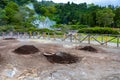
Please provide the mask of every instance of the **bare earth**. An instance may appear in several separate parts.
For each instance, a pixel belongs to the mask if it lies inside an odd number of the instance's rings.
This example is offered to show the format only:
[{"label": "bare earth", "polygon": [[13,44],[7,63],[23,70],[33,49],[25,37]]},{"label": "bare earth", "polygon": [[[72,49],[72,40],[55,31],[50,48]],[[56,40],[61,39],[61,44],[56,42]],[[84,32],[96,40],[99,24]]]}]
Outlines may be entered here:
[{"label": "bare earth", "polygon": [[[9,40],[0,40],[0,80],[120,80],[120,48],[118,48],[95,46],[91,45],[94,47],[99,51],[97,52],[92,52],[80,50],[78,50],[74,47],[70,48],[67,48],[64,46],[68,44],[65,44],[59,43],[59,45],[54,43],[43,43],[32,41],[27,41]],[[63,64],[53,63],[49,62],[42,52],[60,52],[58,51],[66,52],[68,53],[76,56],[79,57],[79,61],[75,63],[71,64]],[[20,55],[13,52],[14,50],[23,45],[33,45],[37,48],[41,51],[34,54],[24,55]],[[83,46],[85,45],[80,45]]]}]

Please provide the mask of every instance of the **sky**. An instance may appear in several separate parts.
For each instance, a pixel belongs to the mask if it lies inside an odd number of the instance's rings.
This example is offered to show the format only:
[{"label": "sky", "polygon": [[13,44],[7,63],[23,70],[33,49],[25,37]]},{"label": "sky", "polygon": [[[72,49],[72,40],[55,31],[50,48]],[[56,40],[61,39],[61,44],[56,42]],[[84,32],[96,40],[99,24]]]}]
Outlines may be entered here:
[{"label": "sky", "polygon": [[[112,4],[110,5],[118,6],[116,5],[120,6],[120,0],[45,0],[48,1],[52,1],[56,3],[67,3],[68,1],[71,2],[78,3],[76,4],[87,2],[85,3],[91,4],[89,3],[94,3],[95,4],[104,6]],[[37,0],[40,1],[42,0]]]}]

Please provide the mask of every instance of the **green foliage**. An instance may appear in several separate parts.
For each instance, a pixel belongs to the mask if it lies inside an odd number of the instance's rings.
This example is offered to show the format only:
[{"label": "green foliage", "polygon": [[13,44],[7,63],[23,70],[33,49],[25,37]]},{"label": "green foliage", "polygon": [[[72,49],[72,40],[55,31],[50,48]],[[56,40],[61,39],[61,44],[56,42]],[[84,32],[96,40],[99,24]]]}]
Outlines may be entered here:
[{"label": "green foliage", "polygon": [[7,19],[9,18],[5,15],[6,13],[6,11],[5,10],[0,8],[0,25],[6,25],[7,23]]},{"label": "green foliage", "polygon": [[[73,30],[78,30],[82,28],[86,28],[90,26],[91,27],[98,26],[102,26],[107,27],[105,26],[112,27],[116,27],[120,28],[120,7],[115,7],[112,5],[107,6],[109,7],[103,7],[93,4],[79,3],[81,4],[70,3],[70,2],[63,4],[57,4],[51,1],[43,1],[39,2],[36,0],[0,0],[0,26],[7,25],[14,25],[21,26],[17,29],[14,30],[19,31],[28,31],[28,30],[32,31],[36,31],[36,29],[34,27],[38,25],[33,25],[34,21],[35,19],[36,21],[35,13],[38,13],[38,15],[43,16],[38,18],[39,20],[43,21],[43,27],[45,23],[44,22],[46,17],[48,17],[51,19],[56,21],[58,25],[54,26],[51,27],[55,28],[62,28],[60,29],[64,32],[68,32],[67,31],[72,29]],[[33,3],[34,5],[35,11],[28,8],[28,7],[25,6],[30,3]],[[63,24],[64,25],[59,25],[59,24]],[[5,30],[7,29],[2,29]],[[22,30],[23,29],[25,30]]]},{"label": "green foliage", "polygon": [[8,1],[12,1],[18,4],[19,5],[24,5],[30,2],[37,2],[37,0],[10,0]]},{"label": "green foliage", "polygon": [[87,25],[67,25],[57,24],[52,27],[53,28],[57,29],[55,28],[59,29],[59,28],[63,30],[78,30],[82,28],[87,28],[89,26]]},{"label": "green foliage", "polygon": [[0,8],[6,8],[4,7],[8,4],[8,0],[0,0]]},{"label": "green foliage", "polygon": [[63,35],[65,34],[61,31],[55,31],[55,34],[58,35]]},{"label": "green foliage", "polygon": [[82,3],[77,5],[78,4],[72,3],[71,4],[69,3],[62,5],[56,5],[57,10],[56,15],[57,15],[56,18],[57,23],[61,24],[65,24],[76,25],[74,24],[79,23],[85,25],[89,25],[87,24],[91,25],[95,25],[94,21],[96,16],[97,15],[93,15],[92,13],[96,13],[96,10],[100,8],[99,6],[95,7],[97,6],[95,5],[88,7],[86,6],[88,6],[86,3]]},{"label": "green foliage", "polygon": [[36,31],[38,29],[34,27],[30,27],[26,28],[22,26],[16,25],[7,25],[5,26],[0,26],[0,32],[11,32],[9,31],[18,32],[23,32]]},{"label": "green foliage", "polygon": [[116,8],[117,9],[113,12],[115,12],[114,22],[115,24],[113,25],[116,25],[112,27],[116,27],[120,28],[120,7]]},{"label": "green foliage", "polygon": [[111,9],[107,8],[106,8],[102,10],[99,10],[97,13],[97,21],[99,25],[103,24],[104,26],[104,27],[109,25],[113,23],[113,18],[115,15]]},{"label": "green foliage", "polygon": [[43,32],[47,32],[45,33],[50,32],[54,31],[46,28],[41,28],[43,29],[37,29],[37,31]]},{"label": "green foliage", "polygon": [[8,18],[7,23],[8,21],[8,25],[9,24],[15,23],[13,22],[17,20],[14,19],[14,15],[19,11],[19,7],[16,3],[12,2],[8,3],[8,4],[5,8],[6,15]]},{"label": "green foliage", "polygon": [[1,32],[5,32],[14,31],[14,26],[10,25],[5,25],[7,26],[0,26],[0,30]]},{"label": "green foliage", "polygon": [[43,29],[37,29],[36,31],[42,34],[43,34],[44,31],[46,34],[50,33],[48,34],[53,35],[54,31],[46,28],[41,28]]},{"label": "green foliage", "polygon": [[79,33],[85,33],[98,34],[116,34],[116,35],[120,34],[118,31],[111,28],[106,28],[97,27],[93,28],[83,28],[79,30]]},{"label": "green foliage", "polygon": [[90,26],[87,25],[78,25],[80,30],[80,28],[86,28]]}]

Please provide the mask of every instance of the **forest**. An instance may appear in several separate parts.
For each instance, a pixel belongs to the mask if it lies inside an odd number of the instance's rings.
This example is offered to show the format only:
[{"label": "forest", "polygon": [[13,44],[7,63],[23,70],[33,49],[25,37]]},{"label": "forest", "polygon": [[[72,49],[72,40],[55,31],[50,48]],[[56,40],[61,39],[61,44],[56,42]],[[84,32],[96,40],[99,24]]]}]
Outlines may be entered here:
[{"label": "forest", "polygon": [[[63,26],[64,25],[68,25],[67,27],[73,26],[72,27],[72,29],[89,28],[93,27],[91,28],[98,26],[96,27],[101,27],[120,28],[120,6],[115,6],[111,5],[105,6],[101,6],[93,4],[82,3],[78,4],[67,2],[69,3],[55,3],[51,1],[43,1],[39,2],[36,0],[0,0],[0,31],[5,31],[9,29],[9,30],[14,28],[15,29],[19,31],[21,29],[25,29],[23,30],[30,28],[28,29],[38,28],[36,27],[38,26],[33,24],[36,19],[38,19],[42,21],[44,21],[44,17],[48,17],[52,20],[56,22],[56,25],[50,27],[54,27],[59,28]],[[25,6],[28,4],[31,3],[34,5],[34,10],[31,9]],[[35,15],[36,13],[38,16],[37,18]]]}]

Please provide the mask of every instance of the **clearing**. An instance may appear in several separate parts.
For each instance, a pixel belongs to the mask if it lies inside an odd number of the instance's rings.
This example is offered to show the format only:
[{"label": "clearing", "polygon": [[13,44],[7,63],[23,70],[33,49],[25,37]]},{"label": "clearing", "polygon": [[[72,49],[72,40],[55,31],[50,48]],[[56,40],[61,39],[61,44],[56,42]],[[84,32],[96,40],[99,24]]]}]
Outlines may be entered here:
[{"label": "clearing", "polygon": [[39,42],[35,41],[20,41],[16,39],[9,39],[5,40],[0,40],[0,80],[120,80],[120,52],[119,48],[108,47],[102,46],[89,45],[85,44],[81,44],[78,46],[73,46],[68,43],[58,43],[58,44],[50,42],[51,43],[44,43],[40,41]]}]

